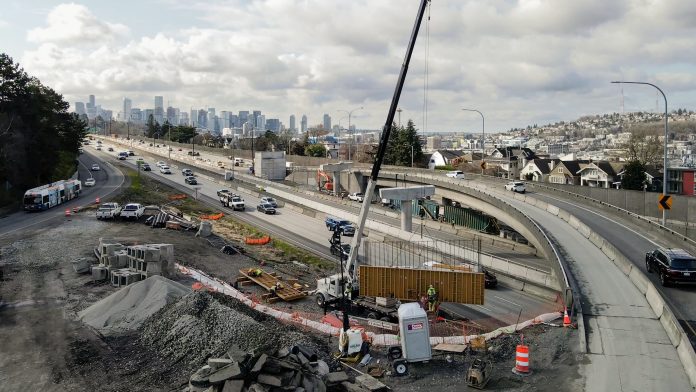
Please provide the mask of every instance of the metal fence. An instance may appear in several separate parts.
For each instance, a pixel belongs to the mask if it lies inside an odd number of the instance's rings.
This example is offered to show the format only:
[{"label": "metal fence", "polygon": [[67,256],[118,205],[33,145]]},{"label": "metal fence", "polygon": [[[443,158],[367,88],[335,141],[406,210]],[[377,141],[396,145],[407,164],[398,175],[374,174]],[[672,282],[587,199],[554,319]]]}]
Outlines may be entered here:
[{"label": "metal fence", "polygon": [[422,268],[426,262],[434,262],[451,265],[473,264],[477,265],[480,263],[481,239],[472,239],[470,240],[455,240],[443,241],[439,240],[417,241],[395,241],[379,242],[365,241],[363,245],[364,258],[363,264],[374,266],[389,267]]}]

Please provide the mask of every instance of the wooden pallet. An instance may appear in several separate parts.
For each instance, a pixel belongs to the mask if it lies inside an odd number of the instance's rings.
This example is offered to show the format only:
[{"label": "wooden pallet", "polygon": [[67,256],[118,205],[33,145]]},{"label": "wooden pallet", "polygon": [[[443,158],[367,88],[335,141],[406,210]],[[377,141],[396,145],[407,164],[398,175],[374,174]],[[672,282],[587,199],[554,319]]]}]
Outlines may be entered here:
[{"label": "wooden pallet", "polygon": [[[275,273],[268,273],[262,270],[261,276],[253,276],[248,272],[255,270],[255,269],[239,269],[240,276],[237,280],[237,282],[243,285],[248,282],[253,282],[270,292],[280,280]],[[274,291],[276,296],[285,301],[292,301],[306,297],[306,293],[293,288],[288,282],[281,282],[282,287]],[[269,302],[271,302],[269,297]]]}]

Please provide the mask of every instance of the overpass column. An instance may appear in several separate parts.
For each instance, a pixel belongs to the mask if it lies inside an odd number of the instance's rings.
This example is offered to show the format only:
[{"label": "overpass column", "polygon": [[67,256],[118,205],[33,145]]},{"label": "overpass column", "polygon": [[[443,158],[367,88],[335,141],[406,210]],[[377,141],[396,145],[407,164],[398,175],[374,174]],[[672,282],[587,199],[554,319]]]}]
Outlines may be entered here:
[{"label": "overpass column", "polygon": [[334,195],[338,196],[341,188],[340,180],[341,176],[341,172],[339,171],[334,171],[332,173],[334,188]]},{"label": "overpass column", "polygon": [[401,229],[408,232],[412,231],[412,200],[401,200]]},{"label": "overpass column", "polygon": [[320,165],[320,170],[326,173],[330,172],[332,177],[333,181],[334,194],[337,195],[340,190],[340,176],[342,171],[346,170],[350,170],[352,167],[352,162],[339,162],[341,163],[328,164],[324,164]]}]

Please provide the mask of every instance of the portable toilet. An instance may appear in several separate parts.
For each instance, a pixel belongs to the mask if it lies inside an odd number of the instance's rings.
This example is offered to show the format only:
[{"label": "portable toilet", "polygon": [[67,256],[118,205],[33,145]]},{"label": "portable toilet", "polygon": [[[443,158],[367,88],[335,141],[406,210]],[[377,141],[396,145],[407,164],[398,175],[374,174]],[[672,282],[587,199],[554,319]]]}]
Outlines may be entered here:
[{"label": "portable toilet", "polygon": [[402,304],[398,309],[398,316],[402,350],[404,358],[409,362],[429,361],[432,357],[430,341],[429,326],[427,315],[424,309],[417,302]]}]

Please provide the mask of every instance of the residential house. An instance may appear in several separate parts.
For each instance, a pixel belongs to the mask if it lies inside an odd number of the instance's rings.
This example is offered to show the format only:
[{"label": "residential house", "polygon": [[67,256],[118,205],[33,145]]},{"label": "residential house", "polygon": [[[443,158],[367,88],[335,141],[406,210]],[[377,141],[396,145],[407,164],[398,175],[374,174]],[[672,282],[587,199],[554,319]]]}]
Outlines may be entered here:
[{"label": "residential house", "polygon": [[464,151],[458,150],[437,150],[430,156],[428,168],[433,169],[439,166],[444,166],[452,164],[454,162],[462,162],[463,157],[466,155]]},{"label": "residential house", "polygon": [[580,178],[579,171],[591,162],[587,160],[573,160],[565,161],[561,160],[554,166],[548,176],[548,182],[551,183],[557,184],[580,185]]},{"label": "residential house", "polygon": [[591,162],[579,171],[580,177],[580,185],[593,187],[608,188],[618,179],[618,172],[623,168],[624,164],[604,161],[597,162]]},{"label": "residential house", "polygon": [[[651,166],[646,168],[644,173],[645,175],[645,190],[650,191],[662,191],[663,175],[661,171],[655,167]],[[616,189],[621,189],[621,183],[623,179],[625,172],[625,167],[619,171],[617,175],[618,177],[615,183],[613,184]],[[679,182],[683,179],[683,176],[675,175],[675,181],[670,180],[670,182],[675,184]],[[674,193],[683,194],[680,190]]]},{"label": "residential house", "polygon": [[523,180],[539,182],[549,182],[548,178],[554,166],[561,161],[558,159],[534,159],[527,162],[527,164],[520,170],[520,179]]},{"label": "residential house", "polygon": [[490,156],[485,159],[490,166],[497,166],[506,173],[504,177],[511,178],[520,178],[519,173],[521,169],[526,165],[528,161],[532,160],[537,158],[535,154],[531,149],[527,148],[499,147],[501,148],[496,148]]},{"label": "residential house", "polygon": [[[668,183],[667,191],[668,193],[692,196],[696,195],[696,168],[690,167],[675,167],[667,169]],[[657,189],[661,191],[661,188]]]}]

